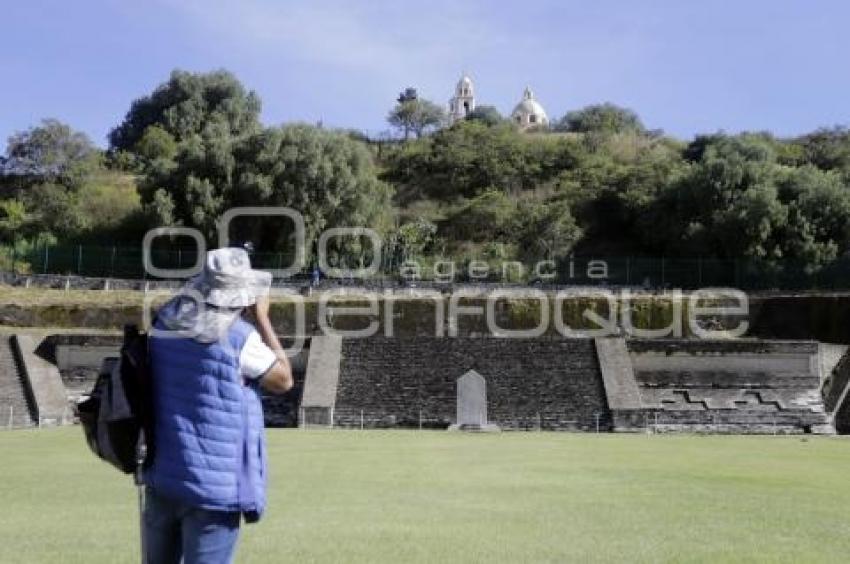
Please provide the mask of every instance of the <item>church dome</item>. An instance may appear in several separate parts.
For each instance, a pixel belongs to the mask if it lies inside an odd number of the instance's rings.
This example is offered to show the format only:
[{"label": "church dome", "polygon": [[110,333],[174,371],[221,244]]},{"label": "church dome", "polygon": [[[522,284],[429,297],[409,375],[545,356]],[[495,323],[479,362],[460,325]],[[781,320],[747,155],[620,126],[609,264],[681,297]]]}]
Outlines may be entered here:
[{"label": "church dome", "polygon": [[526,87],[523,95],[523,99],[517,104],[511,114],[512,119],[522,127],[528,127],[540,125],[547,125],[549,121],[545,110],[540,103],[536,100],[530,87]]}]

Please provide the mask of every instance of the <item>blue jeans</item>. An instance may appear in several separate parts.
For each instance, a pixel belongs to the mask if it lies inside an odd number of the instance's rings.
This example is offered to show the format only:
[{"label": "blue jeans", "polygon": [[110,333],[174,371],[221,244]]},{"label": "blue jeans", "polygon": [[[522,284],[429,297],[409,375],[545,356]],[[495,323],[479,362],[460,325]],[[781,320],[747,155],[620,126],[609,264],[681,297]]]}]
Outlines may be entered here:
[{"label": "blue jeans", "polygon": [[160,495],[150,488],[146,488],[145,498],[144,521],[146,564],[179,564],[181,560],[185,564],[227,564],[231,562],[238,536],[241,515],[237,512],[226,512],[212,511],[196,508]]}]

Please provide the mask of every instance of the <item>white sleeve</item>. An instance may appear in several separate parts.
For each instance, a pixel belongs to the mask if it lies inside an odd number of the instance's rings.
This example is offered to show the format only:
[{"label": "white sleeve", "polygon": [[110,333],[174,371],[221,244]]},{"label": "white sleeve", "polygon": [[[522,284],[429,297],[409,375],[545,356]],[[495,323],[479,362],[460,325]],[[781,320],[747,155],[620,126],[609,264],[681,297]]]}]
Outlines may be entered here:
[{"label": "white sleeve", "polygon": [[240,353],[240,371],[243,377],[250,379],[255,379],[264,375],[272,366],[277,359],[276,355],[262,340],[258,332],[254,330],[249,335]]}]

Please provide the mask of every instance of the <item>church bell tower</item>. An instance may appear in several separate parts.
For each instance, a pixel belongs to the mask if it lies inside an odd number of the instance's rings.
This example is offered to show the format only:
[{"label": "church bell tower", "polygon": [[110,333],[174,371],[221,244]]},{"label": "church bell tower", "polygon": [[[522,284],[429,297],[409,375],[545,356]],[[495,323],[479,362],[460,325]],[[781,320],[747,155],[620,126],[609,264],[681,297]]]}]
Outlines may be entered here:
[{"label": "church bell tower", "polygon": [[455,95],[449,100],[448,114],[449,118],[452,123],[465,118],[475,109],[474,87],[471,78],[465,73],[456,85]]}]

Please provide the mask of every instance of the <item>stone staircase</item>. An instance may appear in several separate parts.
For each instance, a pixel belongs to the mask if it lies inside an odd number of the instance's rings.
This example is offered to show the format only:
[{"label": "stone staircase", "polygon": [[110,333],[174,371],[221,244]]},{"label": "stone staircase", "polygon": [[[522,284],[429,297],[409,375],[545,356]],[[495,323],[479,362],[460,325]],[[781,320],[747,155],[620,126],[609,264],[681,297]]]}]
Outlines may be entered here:
[{"label": "stone staircase", "polygon": [[7,335],[0,335],[0,429],[6,429],[10,427],[25,427],[34,425],[31,406],[27,394],[24,383],[21,378],[21,371],[12,349],[11,338]]}]

